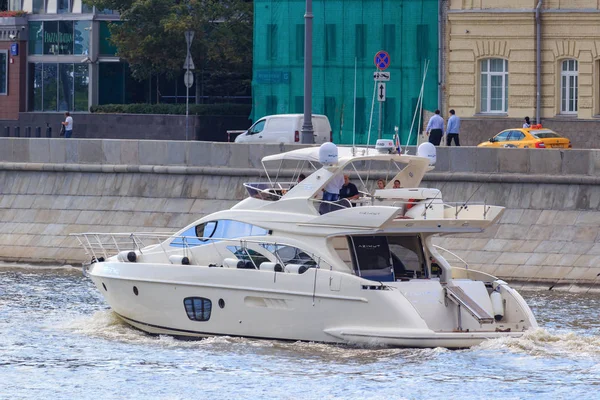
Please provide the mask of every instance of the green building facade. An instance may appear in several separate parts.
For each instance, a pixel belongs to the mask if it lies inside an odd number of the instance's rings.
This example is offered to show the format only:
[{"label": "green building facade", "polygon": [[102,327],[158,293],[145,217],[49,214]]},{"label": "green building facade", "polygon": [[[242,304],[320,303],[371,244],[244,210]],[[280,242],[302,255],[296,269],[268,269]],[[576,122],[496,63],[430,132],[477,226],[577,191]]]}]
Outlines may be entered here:
[{"label": "green building facade", "polygon": [[[341,144],[352,144],[354,123],[356,133],[355,142],[361,144],[366,143],[371,125],[370,144],[376,143],[378,131],[379,105],[377,100],[373,101],[375,86],[373,75],[375,71],[374,55],[382,49],[390,54],[390,80],[386,85],[386,99],[382,108],[382,133],[384,138],[391,138],[397,125],[403,145],[407,142],[421,87],[426,62],[430,61],[424,87],[423,108],[430,111],[438,108],[438,0],[313,0],[313,113],[327,115],[332,125],[334,142]],[[253,107],[251,118],[255,120],[265,115],[303,112],[304,38],[304,22],[305,0],[254,0]],[[416,143],[416,126],[412,135],[411,144]],[[356,101],[354,96],[356,75]]]}]

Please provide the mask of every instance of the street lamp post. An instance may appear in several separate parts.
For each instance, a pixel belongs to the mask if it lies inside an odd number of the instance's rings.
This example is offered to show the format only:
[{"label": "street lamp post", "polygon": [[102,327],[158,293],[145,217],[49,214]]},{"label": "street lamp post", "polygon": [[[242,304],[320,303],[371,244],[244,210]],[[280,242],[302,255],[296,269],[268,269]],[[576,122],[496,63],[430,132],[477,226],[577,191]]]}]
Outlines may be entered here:
[{"label": "street lamp post", "polygon": [[302,127],[302,143],[310,144],[314,143],[314,133],[312,121],[312,41],[313,23],[312,0],[306,0],[305,24],[304,75],[304,119]]}]

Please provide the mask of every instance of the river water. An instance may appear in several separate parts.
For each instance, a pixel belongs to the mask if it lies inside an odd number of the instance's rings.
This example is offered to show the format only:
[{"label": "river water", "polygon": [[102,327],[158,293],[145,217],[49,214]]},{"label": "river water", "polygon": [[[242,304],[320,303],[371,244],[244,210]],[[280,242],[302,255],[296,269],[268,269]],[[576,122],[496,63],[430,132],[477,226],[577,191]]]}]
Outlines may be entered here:
[{"label": "river water", "polygon": [[580,295],[547,291],[522,291],[537,317],[542,328],[519,339],[489,341],[468,350],[363,348],[306,343],[290,343],[221,337],[195,341],[180,341],[167,336],[150,336],[129,327],[116,318],[90,281],[74,268],[18,267],[3,265],[0,269],[0,399],[359,399],[600,399],[600,295]]}]

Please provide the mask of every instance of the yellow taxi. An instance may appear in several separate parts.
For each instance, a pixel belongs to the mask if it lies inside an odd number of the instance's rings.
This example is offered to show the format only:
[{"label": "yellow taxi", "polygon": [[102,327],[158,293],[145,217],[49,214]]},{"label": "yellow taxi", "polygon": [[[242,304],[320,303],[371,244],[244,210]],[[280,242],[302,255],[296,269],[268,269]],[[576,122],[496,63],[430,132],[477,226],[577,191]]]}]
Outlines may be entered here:
[{"label": "yellow taxi", "polygon": [[543,128],[540,124],[533,125],[529,128],[509,129],[502,131],[487,141],[479,144],[478,147],[507,148],[572,148],[570,140],[549,129]]}]

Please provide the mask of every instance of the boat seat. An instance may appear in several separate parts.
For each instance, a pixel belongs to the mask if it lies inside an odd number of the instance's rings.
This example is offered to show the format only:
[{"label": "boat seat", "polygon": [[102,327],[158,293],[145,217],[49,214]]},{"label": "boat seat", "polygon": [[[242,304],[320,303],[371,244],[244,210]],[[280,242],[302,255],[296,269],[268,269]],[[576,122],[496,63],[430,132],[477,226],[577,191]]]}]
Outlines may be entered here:
[{"label": "boat seat", "polygon": [[260,264],[259,269],[262,271],[264,271],[283,272],[283,268],[282,268],[281,264],[272,262],[264,262]]},{"label": "boat seat", "polygon": [[244,264],[244,261],[234,258],[227,258],[223,260],[223,262],[224,266],[230,268],[239,268],[241,267],[239,266]]}]

